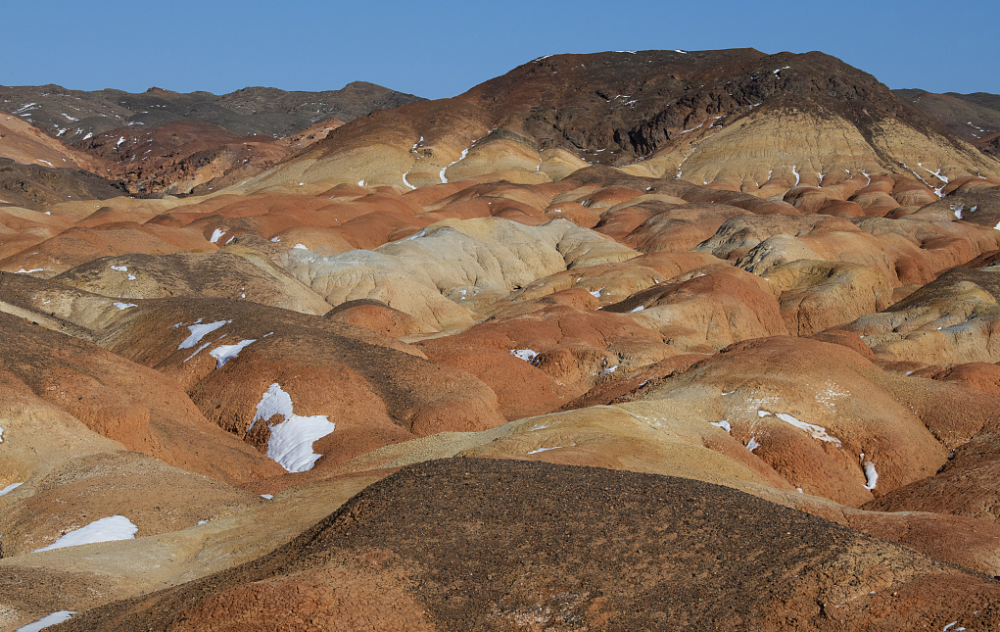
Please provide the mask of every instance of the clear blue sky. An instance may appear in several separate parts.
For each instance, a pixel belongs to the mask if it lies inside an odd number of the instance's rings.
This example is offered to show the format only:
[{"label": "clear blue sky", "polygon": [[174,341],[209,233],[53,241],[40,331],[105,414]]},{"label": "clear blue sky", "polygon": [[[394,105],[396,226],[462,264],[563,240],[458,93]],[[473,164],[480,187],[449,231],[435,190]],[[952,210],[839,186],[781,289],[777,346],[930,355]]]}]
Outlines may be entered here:
[{"label": "clear blue sky", "polygon": [[155,3],[118,0],[52,0],[45,2],[2,0],[4,61],[0,68],[0,85],[60,84],[67,88],[91,90],[111,87],[138,93],[152,86],[181,91],[205,90],[220,94],[248,86],[271,86],[289,90],[334,90],[353,80],[364,80],[429,98],[449,97],[544,54],[597,52],[608,50],[756,48],[766,53],[822,51],[870,73],[892,88],[920,87],[935,92],[1000,92],[1000,49],[990,33],[1000,22],[1000,3],[996,0],[961,2],[851,0],[823,3],[792,1],[751,3],[723,0],[684,2],[506,0],[490,4],[469,1],[350,3],[313,0],[165,0]]}]

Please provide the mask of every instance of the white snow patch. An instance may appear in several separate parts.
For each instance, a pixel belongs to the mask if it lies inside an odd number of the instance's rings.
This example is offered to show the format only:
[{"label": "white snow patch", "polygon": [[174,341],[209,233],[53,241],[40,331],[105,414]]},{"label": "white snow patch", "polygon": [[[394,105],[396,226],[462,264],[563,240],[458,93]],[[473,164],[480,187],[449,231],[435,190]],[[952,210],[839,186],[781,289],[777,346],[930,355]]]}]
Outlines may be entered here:
[{"label": "white snow patch", "polygon": [[22,267],[21,269],[17,271],[18,274],[31,273],[38,272],[43,270],[43,268],[38,268],[27,270]]},{"label": "white snow patch", "polygon": [[630,313],[633,313],[641,311],[645,309],[645,306],[640,305],[632,310],[631,311]]},{"label": "white snow patch", "polygon": [[280,241],[280,237],[278,236],[274,236],[270,241],[274,243],[276,243]]},{"label": "white snow patch", "polygon": [[601,293],[604,289],[605,288],[602,288],[596,291],[590,291],[589,293],[593,296],[600,299]]},{"label": "white snow patch", "polygon": [[875,489],[878,478],[878,474],[874,465],[871,460],[865,460],[865,454],[861,452],[859,458],[865,473],[866,479],[866,483],[863,487],[869,490]]},{"label": "white snow patch", "polygon": [[139,528],[124,516],[117,515],[97,520],[81,528],[68,532],[51,545],[34,551],[38,552],[93,543],[133,539]]},{"label": "white snow patch", "polygon": [[188,326],[190,333],[189,337],[179,344],[178,350],[190,348],[199,343],[204,336],[232,322],[231,320],[224,320],[206,324],[196,324]]},{"label": "white snow patch", "polygon": [[123,136],[122,135],[118,141],[117,140],[116,147],[117,147],[121,145],[121,144],[125,142],[125,140]]},{"label": "white snow patch", "polygon": [[718,422],[710,422],[712,426],[716,426],[727,432],[731,432],[731,424],[726,420],[722,420]]},{"label": "white snow patch", "polygon": [[546,424],[547,425],[538,426],[529,430],[530,431],[535,431],[547,428],[550,426]]},{"label": "white snow patch", "polygon": [[531,349],[522,349],[520,350],[511,350],[510,354],[516,357],[529,363],[533,363],[535,359],[539,354]]},{"label": "white snow patch", "polygon": [[136,280],[136,275],[129,273],[127,279],[131,281]]},{"label": "white snow patch", "polygon": [[796,178],[795,186],[798,186],[800,181],[800,175],[798,171],[797,170],[797,166],[793,165],[792,169],[794,174]]},{"label": "white snow patch", "polygon": [[601,372],[602,375],[607,375],[612,373],[615,372],[618,367],[618,365],[614,365],[616,366],[606,367],[608,368],[603,368]]},{"label": "white snow patch", "polygon": [[268,420],[275,415],[283,416],[285,420],[270,427],[271,431],[266,456],[276,461],[289,472],[300,472],[312,469],[316,462],[322,455],[313,452],[312,447],[314,442],[332,433],[335,428],[335,423],[329,421],[326,415],[302,416],[294,414],[292,401],[290,395],[281,389],[279,383],[273,383],[263,395],[256,409],[256,413],[248,432],[258,420]]},{"label": "white snow patch", "polygon": [[297,249],[301,249],[308,250],[308,249],[304,244],[298,243],[292,248]]},{"label": "white snow patch", "polygon": [[127,272],[128,269],[127,266],[117,266],[113,265],[109,268],[116,271]]},{"label": "white snow patch", "polygon": [[766,411],[760,410],[757,412],[758,416],[762,418],[771,415],[771,413]]},{"label": "white snow patch", "polygon": [[567,447],[572,447],[576,446],[576,442],[570,445],[572,446],[558,446],[545,448],[545,447],[534,450],[527,453],[529,455],[535,454],[547,451],[558,449],[563,449]]},{"label": "white snow patch", "polygon": [[51,163],[48,161],[41,159],[37,159],[38,162],[46,164],[51,167],[53,167],[52,163]]},{"label": "white snow patch", "polygon": [[73,611],[59,611],[48,615],[34,622],[18,628],[15,632],[37,632],[45,628],[60,624],[69,620],[77,612]]},{"label": "white snow patch", "polygon": [[842,442],[837,438],[832,436],[827,433],[826,429],[820,426],[803,422],[790,415],[783,413],[777,413],[776,416],[783,421],[803,430],[809,433],[812,437],[826,442],[830,442],[840,446]]},{"label": "white snow patch", "polygon": [[405,185],[409,187],[411,189],[416,189],[416,187],[411,184],[408,180],[407,177],[412,169],[412,166],[411,169],[407,171],[407,172],[403,174],[402,179]]},{"label": "white snow patch", "polygon": [[249,339],[233,345],[221,345],[212,350],[209,355],[217,360],[217,369],[222,367],[230,360],[236,358],[242,349],[256,341],[256,339]]},{"label": "white snow patch", "polygon": [[261,494],[261,497],[265,499],[269,500],[273,498],[273,495],[271,494]]},{"label": "white snow patch", "polygon": [[[468,149],[463,150],[459,159],[442,168],[439,174],[442,183],[448,183],[445,173],[448,168],[464,159],[468,154],[471,148],[466,148]],[[540,161],[539,168],[540,168],[541,163]]]},{"label": "white snow patch", "polygon": [[90,132],[88,132],[83,138],[82,140],[86,140],[92,137],[94,135]]},{"label": "white snow patch", "polygon": [[115,302],[112,304],[120,310],[123,310],[134,307],[138,307],[138,305],[136,304],[119,302]]},{"label": "white snow patch", "polygon": [[752,452],[756,448],[760,447],[760,444],[756,441],[755,437],[752,437],[748,443],[746,445],[747,449]]},{"label": "white snow patch", "polygon": [[212,243],[215,243],[222,237],[226,234],[225,230],[220,228],[216,228],[213,233],[209,241]]},{"label": "white snow patch", "polygon": [[23,484],[23,482],[17,482],[9,485],[0,491],[0,496],[6,495],[15,489]]}]

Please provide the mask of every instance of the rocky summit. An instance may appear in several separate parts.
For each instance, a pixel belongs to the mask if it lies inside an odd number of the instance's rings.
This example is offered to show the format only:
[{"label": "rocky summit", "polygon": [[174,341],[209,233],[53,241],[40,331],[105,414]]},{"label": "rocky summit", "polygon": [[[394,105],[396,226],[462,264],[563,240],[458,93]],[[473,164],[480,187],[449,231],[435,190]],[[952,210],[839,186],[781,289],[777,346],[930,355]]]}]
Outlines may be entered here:
[{"label": "rocky summit", "polygon": [[996,95],[893,90],[829,55],[736,51],[625,51],[540,57],[452,98],[428,101],[361,82],[321,94],[250,88],[227,95],[0,87],[0,456],[0,629],[5,630],[484,630],[1000,630],[1000,345],[1000,168]]}]

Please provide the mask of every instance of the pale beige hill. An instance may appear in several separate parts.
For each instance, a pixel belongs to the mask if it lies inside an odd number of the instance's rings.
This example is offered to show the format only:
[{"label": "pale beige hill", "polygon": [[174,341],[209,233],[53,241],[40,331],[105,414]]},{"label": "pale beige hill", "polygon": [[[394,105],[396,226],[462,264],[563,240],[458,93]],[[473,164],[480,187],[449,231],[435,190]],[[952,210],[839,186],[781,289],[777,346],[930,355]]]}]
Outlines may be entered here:
[{"label": "pale beige hill", "polygon": [[136,306],[136,304],[79,290],[51,280],[40,279],[29,275],[0,272],[0,311],[22,318],[50,329],[92,342],[97,337],[95,332],[118,321],[123,311]]},{"label": "pale beige hill", "polygon": [[943,188],[950,179],[971,175],[1000,176],[1000,164],[965,142],[928,131],[920,131],[890,119],[875,126],[867,138],[851,121],[823,112],[805,112],[797,108],[764,106],[749,113],[734,124],[716,127],[706,126],[674,141],[641,162],[623,169],[627,172],[652,177],[676,176],[694,183],[771,196],[801,185],[825,188],[848,180],[884,174],[906,177],[925,182],[934,188]]},{"label": "pale beige hill", "polygon": [[332,306],[356,300],[377,300],[416,319],[423,327],[434,331],[467,327],[474,322],[469,310],[443,296],[437,288],[416,276],[397,259],[374,252],[358,250],[326,258],[306,250],[294,249],[289,251],[285,267],[292,276],[321,296]]},{"label": "pale beige hill", "polygon": [[381,246],[370,252],[354,251],[331,257],[322,257],[306,250],[292,249],[287,252],[285,266],[291,274],[322,296],[332,305],[360,299],[379,300],[436,330],[462,328],[472,324],[473,314],[539,278],[556,272],[630,259],[638,254],[603,236],[563,220],[555,220],[538,227],[531,227],[499,218],[446,220],[430,226],[408,238]]},{"label": "pale beige hill", "polygon": [[[326,182],[332,185],[363,182],[367,186],[390,186],[406,191],[435,182],[447,182],[447,175],[442,176],[440,171],[452,169],[477,140],[486,137],[490,129],[488,115],[480,108],[450,99],[409,105],[387,112],[378,112],[335,130],[325,141],[317,143],[301,155],[293,158],[266,173],[236,187],[237,191],[255,191],[270,187],[296,186],[301,182]],[[408,184],[406,178],[413,169],[416,182]]]},{"label": "pale beige hill", "polygon": [[[931,475],[946,461],[948,451],[972,437],[994,417],[993,402],[985,396],[969,399],[967,391],[936,383],[927,384],[879,370],[869,358],[841,346],[795,338],[775,338],[744,342],[682,374],[640,394],[642,402],[661,402],[674,415],[693,415],[707,422],[726,421],[743,444],[752,444],[754,454],[765,461],[795,487],[856,507],[876,496]],[[875,485],[866,464],[870,463],[879,476]]]},{"label": "pale beige hill", "polygon": [[[5,260],[54,236],[72,226],[71,221],[45,212],[16,206],[1,206],[0,212],[0,260]],[[11,265],[13,272],[33,270],[39,271],[35,268],[15,267]],[[24,263],[30,266],[32,264],[22,259],[18,261],[11,261],[10,264]]]},{"label": "pale beige hill", "polygon": [[917,290],[887,310],[862,316],[841,328],[860,334],[879,358],[889,362],[906,363],[906,369],[911,371],[930,365],[946,365],[982,362],[994,363],[1000,360],[1000,351],[993,335],[1000,317],[998,272],[991,270],[974,270],[956,268],[942,274],[939,278]]},{"label": "pale beige hill", "polygon": [[204,298],[229,298],[311,314],[323,314],[331,307],[321,297],[266,260],[234,244],[225,251],[209,254],[182,253],[167,255],[123,255],[97,259],[74,268],[53,278],[60,283],[92,293],[115,297],[124,300],[162,298],[177,296]]},{"label": "pale beige hill", "polygon": [[4,113],[0,117],[0,157],[13,159],[17,163],[44,166],[55,168],[80,169],[97,172],[101,171],[102,160],[73,149],[17,116]]}]

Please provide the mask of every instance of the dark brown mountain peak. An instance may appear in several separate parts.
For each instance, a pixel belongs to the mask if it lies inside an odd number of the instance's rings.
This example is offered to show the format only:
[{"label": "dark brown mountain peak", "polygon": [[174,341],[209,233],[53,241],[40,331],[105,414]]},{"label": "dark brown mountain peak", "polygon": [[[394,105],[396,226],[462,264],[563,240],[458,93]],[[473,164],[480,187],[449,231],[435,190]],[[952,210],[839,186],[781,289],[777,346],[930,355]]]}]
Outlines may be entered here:
[{"label": "dark brown mountain peak", "polygon": [[161,96],[169,97],[178,95],[179,93],[172,91],[153,86],[146,90],[146,94],[153,94]]},{"label": "dark brown mountain peak", "polygon": [[941,124],[898,97],[872,76],[822,52],[766,54],[751,48],[713,51],[625,51],[578,55],[572,54],[541,57],[471,89],[458,98],[471,101],[493,112],[501,125],[523,130],[546,145],[614,149],[616,157],[611,164],[624,164],[657,149],[679,133],[716,118],[726,125],[761,106],[803,110],[825,117],[838,116],[857,126],[867,136],[880,121],[893,118],[916,130],[952,136]]}]

